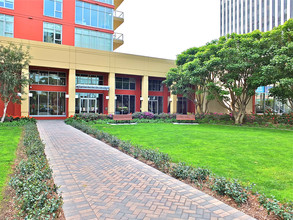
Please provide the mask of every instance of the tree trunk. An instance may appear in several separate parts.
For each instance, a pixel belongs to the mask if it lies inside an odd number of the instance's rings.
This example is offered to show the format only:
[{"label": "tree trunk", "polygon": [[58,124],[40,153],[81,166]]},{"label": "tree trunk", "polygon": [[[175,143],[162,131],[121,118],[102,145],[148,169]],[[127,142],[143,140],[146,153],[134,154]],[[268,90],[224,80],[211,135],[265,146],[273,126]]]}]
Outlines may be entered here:
[{"label": "tree trunk", "polygon": [[236,125],[243,124],[243,122],[245,115],[245,110],[239,110],[239,112],[235,113],[235,111],[233,115],[235,119],[235,123]]},{"label": "tree trunk", "polygon": [[1,123],[3,123],[5,118],[7,109],[9,102],[6,102],[4,106],[4,108],[3,115],[1,119]]}]

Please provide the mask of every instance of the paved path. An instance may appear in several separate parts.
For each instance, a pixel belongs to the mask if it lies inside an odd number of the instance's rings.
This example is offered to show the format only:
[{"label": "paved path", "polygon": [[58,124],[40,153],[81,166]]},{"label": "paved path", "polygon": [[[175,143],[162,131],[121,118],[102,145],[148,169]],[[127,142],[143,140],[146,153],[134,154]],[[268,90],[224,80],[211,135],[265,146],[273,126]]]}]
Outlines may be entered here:
[{"label": "paved path", "polygon": [[132,158],[111,147],[106,144],[95,139],[66,124],[62,121],[39,121],[37,123],[40,134],[46,145],[46,153],[54,172],[55,183],[60,186],[63,193],[64,203],[63,207],[66,219],[72,219],[76,220],[81,219],[254,219],[206,194]]}]

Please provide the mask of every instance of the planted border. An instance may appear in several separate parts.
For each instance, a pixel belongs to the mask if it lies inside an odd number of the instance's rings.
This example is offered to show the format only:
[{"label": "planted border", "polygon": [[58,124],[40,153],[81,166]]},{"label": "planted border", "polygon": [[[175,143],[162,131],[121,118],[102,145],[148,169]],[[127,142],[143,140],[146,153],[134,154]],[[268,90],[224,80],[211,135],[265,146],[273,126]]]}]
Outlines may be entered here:
[{"label": "planted border", "polygon": [[23,144],[25,148],[25,152],[27,159],[22,160],[16,168],[16,174],[11,179],[9,183],[16,193],[16,201],[19,211],[18,213],[19,217],[26,219],[55,219],[59,216],[63,201],[62,196],[57,193],[58,188],[54,183],[52,177],[52,170],[49,165],[44,151],[45,147],[41,140],[35,123],[27,123],[24,127],[24,135]]},{"label": "planted border", "polygon": [[[204,168],[188,166],[183,161],[175,164],[171,164],[171,159],[168,154],[162,153],[156,150],[149,149],[145,149],[141,146],[138,145],[134,146],[128,141],[123,141],[112,135],[105,132],[94,129],[80,121],[71,118],[64,121],[68,124],[100,140],[108,143],[112,146],[132,156],[137,159],[142,159],[153,162],[156,168],[165,173],[167,173],[180,180],[186,180],[192,183],[194,183],[200,186],[207,186],[221,196],[227,196],[234,200],[236,204],[240,205],[248,202],[249,196],[254,193],[251,192],[253,185],[247,186],[243,186],[241,183],[234,179],[229,179],[222,177],[218,177],[211,173],[210,170]],[[270,199],[262,195],[258,197],[259,204],[263,206],[267,211],[268,215],[272,213],[280,219],[290,220],[293,219],[293,203],[282,204],[275,199]]]}]

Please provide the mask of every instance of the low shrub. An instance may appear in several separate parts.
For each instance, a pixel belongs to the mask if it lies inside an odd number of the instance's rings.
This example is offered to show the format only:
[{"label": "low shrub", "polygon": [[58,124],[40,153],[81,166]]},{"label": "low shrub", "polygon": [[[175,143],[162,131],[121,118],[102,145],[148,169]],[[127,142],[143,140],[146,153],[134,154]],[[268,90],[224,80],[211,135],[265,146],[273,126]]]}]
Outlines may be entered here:
[{"label": "low shrub", "polygon": [[171,174],[174,177],[178,179],[180,179],[184,180],[188,178],[190,174],[189,174],[191,170],[191,167],[186,165],[186,163],[182,162],[178,162],[180,163],[176,164],[172,167]]},{"label": "low shrub", "polygon": [[25,147],[25,151],[27,156],[27,160],[22,160],[16,168],[16,174],[11,179],[9,183],[11,187],[15,190],[17,198],[16,197],[16,202],[20,210],[19,212],[19,216],[25,219],[53,219],[57,218],[60,212],[60,209],[63,203],[62,197],[57,193],[58,187],[52,182],[52,171],[47,161],[44,151],[44,145],[41,140],[35,123],[27,123],[24,127],[25,134],[23,143]]},{"label": "low shrub", "polygon": [[260,195],[258,199],[260,203],[263,207],[267,209],[268,214],[273,213],[277,216],[282,219],[288,220],[292,220],[293,218],[293,203],[282,204],[277,200],[273,197],[274,198],[270,199],[263,195]]},{"label": "low shrub", "polygon": [[212,189],[222,196],[226,195],[232,198],[238,204],[242,204],[247,202],[248,198],[248,193],[249,189],[252,189],[249,187],[244,187],[236,180],[229,180],[223,177],[218,177],[213,180]]}]

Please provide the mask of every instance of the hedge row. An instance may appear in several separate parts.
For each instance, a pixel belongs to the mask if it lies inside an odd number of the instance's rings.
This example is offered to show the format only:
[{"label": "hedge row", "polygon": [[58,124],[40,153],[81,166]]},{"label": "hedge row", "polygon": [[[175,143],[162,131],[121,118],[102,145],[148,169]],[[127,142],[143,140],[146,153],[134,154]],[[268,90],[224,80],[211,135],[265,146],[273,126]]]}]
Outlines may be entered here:
[{"label": "hedge row", "polygon": [[61,196],[57,192],[58,187],[53,182],[52,175],[52,171],[49,165],[44,152],[45,147],[41,140],[35,123],[27,123],[24,127],[24,136],[23,143],[27,159],[22,160],[16,168],[16,174],[11,179],[9,184],[16,191],[16,204],[18,205],[19,211],[18,215],[22,218],[27,219],[54,219],[58,217],[63,201]]},{"label": "hedge row", "polygon": [[[217,177],[207,169],[198,167],[197,168],[187,165],[183,162],[172,164],[169,155],[160,152],[156,150],[149,149],[145,149],[141,146],[138,145],[134,146],[128,141],[123,141],[112,135],[95,129],[80,121],[70,119],[66,119],[66,123],[100,140],[108,143],[112,146],[138,159],[145,159],[153,162],[157,169],[169,174],[178,179],[184,180],[188,180],[192,183],[200,185],[210,186],[211,189],[219,194],[228,196],[234,200],[239,205],[247,202],[253,185],[245,187],[235,179],[227,179],[223,177]],[[274,200],[274,206],[270,205],[272,200],[262,196],[259,198],[260,204],[268,210],[268,214],[273,213],[281,219],[293,219],[293,209],[292,204],[281,205],[278,201]]]}]

